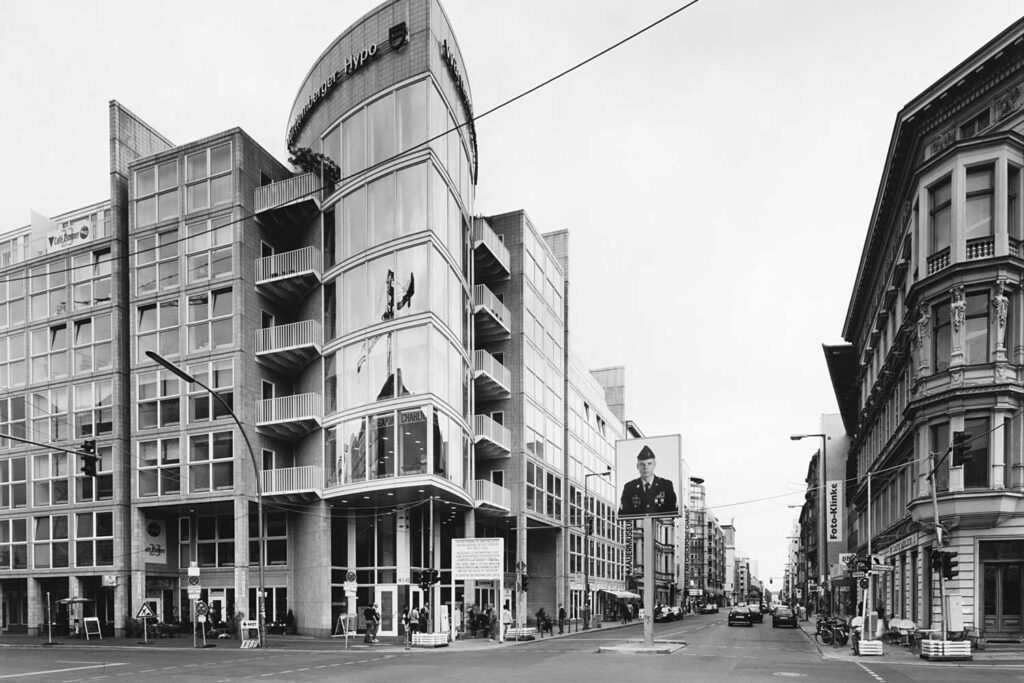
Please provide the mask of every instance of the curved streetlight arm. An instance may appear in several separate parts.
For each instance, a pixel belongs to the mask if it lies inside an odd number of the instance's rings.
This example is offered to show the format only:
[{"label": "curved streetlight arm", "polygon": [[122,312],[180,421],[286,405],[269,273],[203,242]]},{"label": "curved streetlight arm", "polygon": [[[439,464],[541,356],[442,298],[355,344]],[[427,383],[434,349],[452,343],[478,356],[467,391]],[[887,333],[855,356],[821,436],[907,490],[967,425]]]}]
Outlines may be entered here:
[{"label": "curved streetlight arm", "polygon": [[146,356],[153,360],[186,382],[196,384],[214,397],[227,411],[234,421],[242,435],[254,469],[258,510],[259,558],[259,593],[257,601],[257,607],[259,626],[259,643],[261,648],[265,647],[264,601],[265,580],[264,582],[265,546],[262,494],[261,469],[257,462],[254,450],[244,427],[230,405],[215,391],[202,382],[153,351],[146,351]]}]

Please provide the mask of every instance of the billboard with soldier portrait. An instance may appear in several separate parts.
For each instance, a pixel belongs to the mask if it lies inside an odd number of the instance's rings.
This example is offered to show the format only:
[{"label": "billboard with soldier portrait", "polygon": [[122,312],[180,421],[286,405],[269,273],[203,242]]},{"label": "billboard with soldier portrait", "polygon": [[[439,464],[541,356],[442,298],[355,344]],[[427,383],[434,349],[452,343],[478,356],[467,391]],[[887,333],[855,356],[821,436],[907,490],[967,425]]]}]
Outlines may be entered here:
[{"label": "billboard with soldier portrait", "polygon": [[684,503],[681,498],[684,490],[681,484],[681,435],[669,435],[616,441],[616,480],[619,484],[619,499],[618,518],[623,519],[635,519],[647,517],[679,517]]}]

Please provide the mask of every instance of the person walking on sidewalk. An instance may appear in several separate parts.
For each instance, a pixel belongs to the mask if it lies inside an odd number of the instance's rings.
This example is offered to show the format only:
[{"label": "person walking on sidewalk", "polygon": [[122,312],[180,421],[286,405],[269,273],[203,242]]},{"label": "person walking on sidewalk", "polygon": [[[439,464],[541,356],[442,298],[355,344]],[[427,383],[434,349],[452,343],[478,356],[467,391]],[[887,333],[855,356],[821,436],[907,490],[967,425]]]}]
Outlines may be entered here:
[{"label": "person walking on sidewalk", "polygon": [[562,634],[564,633],[564,625],[566,617],[566,611],[562,603],[559,603],[557,616],[558,620],[559,633]]},{"label": "person walking on sidewalk", "polygon": [[376,638],[380,621],[380,614],[378,610],[378,606],[375,602],[371,607],[364,609],[364,617],[366,624],[366,629],[364,639],[364,643],[376,643],[380,641]]}]

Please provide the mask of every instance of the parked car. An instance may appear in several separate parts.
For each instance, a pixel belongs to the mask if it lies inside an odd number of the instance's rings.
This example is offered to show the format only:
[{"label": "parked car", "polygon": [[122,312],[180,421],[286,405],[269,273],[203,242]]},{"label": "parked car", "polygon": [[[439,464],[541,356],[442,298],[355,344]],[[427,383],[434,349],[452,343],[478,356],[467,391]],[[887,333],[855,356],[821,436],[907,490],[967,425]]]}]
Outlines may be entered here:
[{"label": "parked car", "polygon": [[701,607],[700,613],[704,614],[715,614],[719,613],[719,606],[715,603],[708,603]]},{"label": "parked car", "polygon": [[731,608],[727,620],[728,626],[741,625],[752,626],[752,614],[746,605],[742,606],[735,606]]},{"label": "parked car", "polygon": [[655,622],[664,622],[680,620],[683,618],[681,607],[664,605],[656,608],[654,618]]},{"label": "parked car", "polygon": [[749,605],[747,609],[750,615],[751,621],[753,623],[763,623],[764,618],[759,605]]},{"label": "parked car", "polygon": [[776,607],[772,617],[772,627],[789,626],[793,628],[797,628],[797,618],[795,612],[791,608],[781,605]]}]

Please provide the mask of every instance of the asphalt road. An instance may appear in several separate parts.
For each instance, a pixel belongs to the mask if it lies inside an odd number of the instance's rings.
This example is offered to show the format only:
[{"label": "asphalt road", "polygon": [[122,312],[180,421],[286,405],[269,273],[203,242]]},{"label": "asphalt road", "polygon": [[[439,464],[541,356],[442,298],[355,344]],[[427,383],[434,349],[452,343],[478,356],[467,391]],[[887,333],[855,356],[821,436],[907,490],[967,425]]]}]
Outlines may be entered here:
[{"label": "asphalt road", "polygon": [[801,630],[771,628],[770,618],[751,627],[727,627],[725,611],[718,615],[690,615],[684,621],[655,625],[655,639],[686,642],[671,655],[598,653],[599,647],[642,639],[642,626],[595,630],[500,647],[472,646],[407,651],[394,647],[355,647],[348,651],[282,649],[258,651],[233,648],[195,649],[186,647],[140,649],[91,647],[29,648],[8,647],[0,650],[0,682],[159,681],[350,681],[360,683],[448,683],[464,681],[483,683],[613,682],[626,683],[731,682],[797,680],[837,683],[923,683],[1013,681],[1024,680],[1024,666],[938,664],[826,659]]}]

